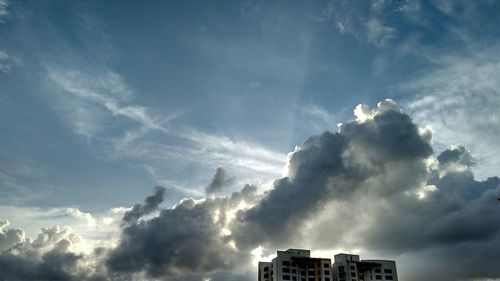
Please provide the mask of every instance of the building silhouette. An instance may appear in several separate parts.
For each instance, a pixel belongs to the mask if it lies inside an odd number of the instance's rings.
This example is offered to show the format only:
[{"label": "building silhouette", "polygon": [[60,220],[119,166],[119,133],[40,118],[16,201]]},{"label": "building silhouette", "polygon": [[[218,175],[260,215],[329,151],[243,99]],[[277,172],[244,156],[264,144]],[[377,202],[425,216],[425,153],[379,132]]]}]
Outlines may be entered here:
[{"label": "building silhouette", "polygon": [[335,255],[333,266],[330,258],[315,258],[310,256],[310,250],[298,249],[289,249],[285,251],[277,251],[277,256],[269,262],[259,262],[258,267],[258,281],[326,281],[359,281],[382,280],[398,280],[395,261],[385,260],[360,260],[359,255],[345,254],[341,254]]},{"label": "building silhouette", "polygon": [[332,270],[335,281],[360,281],[383,280],[393,280],[397,281],[398,279],[395,261],[387,260],[360,260],[359,255],[345,254],[341,253],[334,256],[334,263],[332,266]]}]

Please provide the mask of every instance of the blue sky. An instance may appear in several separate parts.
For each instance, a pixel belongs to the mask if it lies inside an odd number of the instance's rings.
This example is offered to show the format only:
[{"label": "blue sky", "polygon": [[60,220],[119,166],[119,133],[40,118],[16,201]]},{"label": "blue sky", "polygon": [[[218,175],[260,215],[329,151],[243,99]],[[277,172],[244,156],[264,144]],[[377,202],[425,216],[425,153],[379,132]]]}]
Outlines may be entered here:
[{"label": "blue sky", "polygon": [[[500,135],[500,55],[499,3],[494,1],[151,1],[26,1],[0,0],[0,217],[34,235],[39,227],[62,223],[79,227],[71,218],[83,218],[66,208],[74,208],[88,214],[104,214],[113,208],[128,207],[143,200],[157,184],[166,187],[164,207],[171,207],[185,197],[201,199],[218,166],[222,167],[237,179],[225,190],[228,195],[248,183],[255,184],[260,192],[272,188],[274,180],[282,177],[288,153],[310,136],[337,129],[337,124],[355,120],[353,109],[364,102],[371,107],[386,99],[394,99],[419,127],[433,131],[432,146],[436,155],[453,145],[463,145],[473,156],[476,164],[471,169],[479,181],[499,174],[500,154],[498,139]],[[45,214],[38,218],[33,213]]]}]

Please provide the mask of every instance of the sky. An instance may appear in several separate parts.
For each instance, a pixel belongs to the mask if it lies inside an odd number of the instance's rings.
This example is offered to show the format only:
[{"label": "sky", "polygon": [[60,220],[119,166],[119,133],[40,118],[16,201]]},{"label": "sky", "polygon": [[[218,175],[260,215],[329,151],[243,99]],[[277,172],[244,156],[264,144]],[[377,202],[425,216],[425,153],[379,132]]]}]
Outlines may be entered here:
[{"label": "sky", "polygon": [[131,280],[255,280],[257,260],[269,260],[278,249],[311,248],[313,255],[331,258],[338,252],[358,253],[363,258],[396,259],[400,280],[500,280],[500,204],[497,200],[500,195],[500,3],[496,1],[339,1],[110,1],[36,1],[0,0],[0,280]]}]

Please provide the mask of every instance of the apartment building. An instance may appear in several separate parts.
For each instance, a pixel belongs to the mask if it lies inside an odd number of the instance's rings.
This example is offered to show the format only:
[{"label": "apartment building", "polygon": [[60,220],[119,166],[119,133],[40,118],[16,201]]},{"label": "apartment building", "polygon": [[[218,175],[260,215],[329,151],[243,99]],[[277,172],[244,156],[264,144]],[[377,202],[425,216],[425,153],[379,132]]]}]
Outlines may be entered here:
[{"label": "apartment building", "polygon": [[345,254],[339,254],[334,256],[334,263],[332,267],[333,280],[338,281],[361,281],[384,280],[397,281],[398,278],[395,261],[387,260],[360,260],[359,255]]},{"label": "apartment building", "polygon": [[259,262],[258,275],[258,281],[280,281],[284,280],[297,281],[333,281],[331,265],[331,259],[323,258],[314,258],[310,257],[310,251],[301,249],[289,249],[285,251],[277,251],[277,257],[270,262]]},{"label": "apartment building", "polygon": [[334,256],[334,262],[332,266],[331,259],[325,258],[314,258],[310,256],[310,251],[302,249],[289,249],[285,251],[277,251],[277,256],[269,262],[259,262],[258,267],[258,281],[326,281],[369,281],[384,280],[397,281],[398,278],[395,261],[387,260],[360,260],[359,255],[345,254],[339,254]]}]

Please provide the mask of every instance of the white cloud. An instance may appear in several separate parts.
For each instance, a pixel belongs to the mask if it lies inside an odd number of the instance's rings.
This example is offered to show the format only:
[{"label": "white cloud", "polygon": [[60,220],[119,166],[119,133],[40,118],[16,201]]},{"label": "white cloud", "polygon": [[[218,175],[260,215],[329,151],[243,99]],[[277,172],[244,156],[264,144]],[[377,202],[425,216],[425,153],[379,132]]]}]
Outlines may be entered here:
[{"label": "white cloud", "polygon": [[423,77],[401,87],[406,90],[417,91],[417,96],[409,100],[406,106],[413,116],[415,120],[421,124],[430,125],[436,133],[433,140],[434,146],[441,150],[446,148],[460,140],[460,143],[469,149],[478,161],[477,165],[474,169],[476,175],[482,178],[493,175],[500,170],[500,147],[498,147],[498,136],[500,136],[500,83],[500,61],[498,57],[498,46],[487,51],[478,52],[474,55],[468,57],[446,56],[436,61],[438,68],[429,72]]},{"label": "white cloud", "polygon": [[96,247],[102,246],[107,247],[113,244],[119,238],[119,224],[124,212],[129,209],[124,207],[92,212],[85,212],[75,207],[40,208],[38,207],[20,207],[0,205],[0,220],[12,222],[11,229],[23,228],[22,237],[36,237],[41,229],[47,228],[49,226],[65,226],[85,238],[79,244],[80,250],[90,252]]},{"label": "white cloud", "polygon": [[363,103],[356,106],[354,110],[354,114],[356,117],[356,121],[360,123],[373,119],[376,115],[381,114],[389,110],[392,110],[401,113],[402,111],[398,104],[394,100],[390,99],[386,99],[386,100],[378,103],[376,108],[370,109],[368,105]]},{"label": "white cloud", "polygon": [[[9,54],[4,51],[0,49],[0,72],[2,72],[6,73],[10,72],[12,65],[12,58]],[[1,14],[1,9],[0,11],[0,16]],[[0,3],[1,5],[1,1]]]},{"label": "white cloud", "polygon": [[162,122],[153,118],[147,111],[145,107],[128,103],[131,96],[131,91],[118,74],[109,71],[104,73],[100,73],[95,76],[78,71],[54,68],[49,68],[49,78],[64,90],[84,100],[90,101],[103,107],[113,115],[125,117],[142,125],[148,128],[158,130],[166,130],[163,126]]},{"label": "white cloud", "polygon": [[90,213],[81,211],[77,208],[64,208],[64,209],[69,216],[70,214],[70,216],[83,221],[86,222],[87,225],[91,227],[95,227],[96,225],[96,221],[92,215]]},{"label": "white cloud", "polygon": [[315,119],[318,119],[326,123],[333,123],[335,119],[335,117],[329,112],[324,108],[318,105],[313,104],[309,104],[309,105],[302,106],[301,109],[302,113]]},{"label": "white cloud", "polygon": [[366,37],[367,35],[367,41],[372,43],[380,47],[386,46],[389,42],[391,40],[395,38],[395,34],[396,30],[392,27],[384,25],[379,19],[375,18],[371,18],[366,24],[367,30]]},{"label": "white cloud", "polygon": [[8,15],[9,15],[8,6],[9,6],[9,2],[6,0],[0,0],[0,23],[2,23],[4,18]]},{"label": "white cloud", "polygon": [[11,223],[7,220],[0,219],[0,253],[3,251],[8,249],[18,244],[22,243],[26,240],[24,231],[20,229],[16,229],[8,228],[10,224]]},{"label": "white cloud", "polygon": [[[73,132],[84,137],[98,146],[104,156],[115,160],[127,158],[133,159],[159,184],[166,184],[193,195],[201,195],[196,187],[187,188],[157,171],[166,167],[170,161],[175,159],[178,165],[199,165],[211,170],[221,165],[235,172],[238,177],[270,180],[280,175],[282,166],[286,158],[285,154],[271,150],[250,140],[239,139],[221,134],[211,134],[195,129],[186,129],[178,128],[168,123],[181,114],[175,113],[160,117],[154,116],[149,108],[132,103],[135,94],[120,75],[109,70],[99,71],[82,71],[50,66],[48,70],[48,77],[58,88],[71,95],[58,96],[57,102],[61,104],[58,108],[64,121],[68,123]],[[117,117],[134,122],[135,126],[125,126]]]},{"label": "white cloud", "polygon": [[[384,24],[384,19],[395,11],[390,6],[395,5],[392,1],[378,0],[373,1],[360,2],[344,1],[331,1],[323,11],[323,15],[319,18],[322,20],[331,20],[335,22],[336,26],[342,34],[350,34],[356,37],[358,40],[367,42],[379,47],[383,47],[389,44],[395,37],[397,31],[395,27]],[[396,4],[402,10],[411,8],[406,3]]]}]

